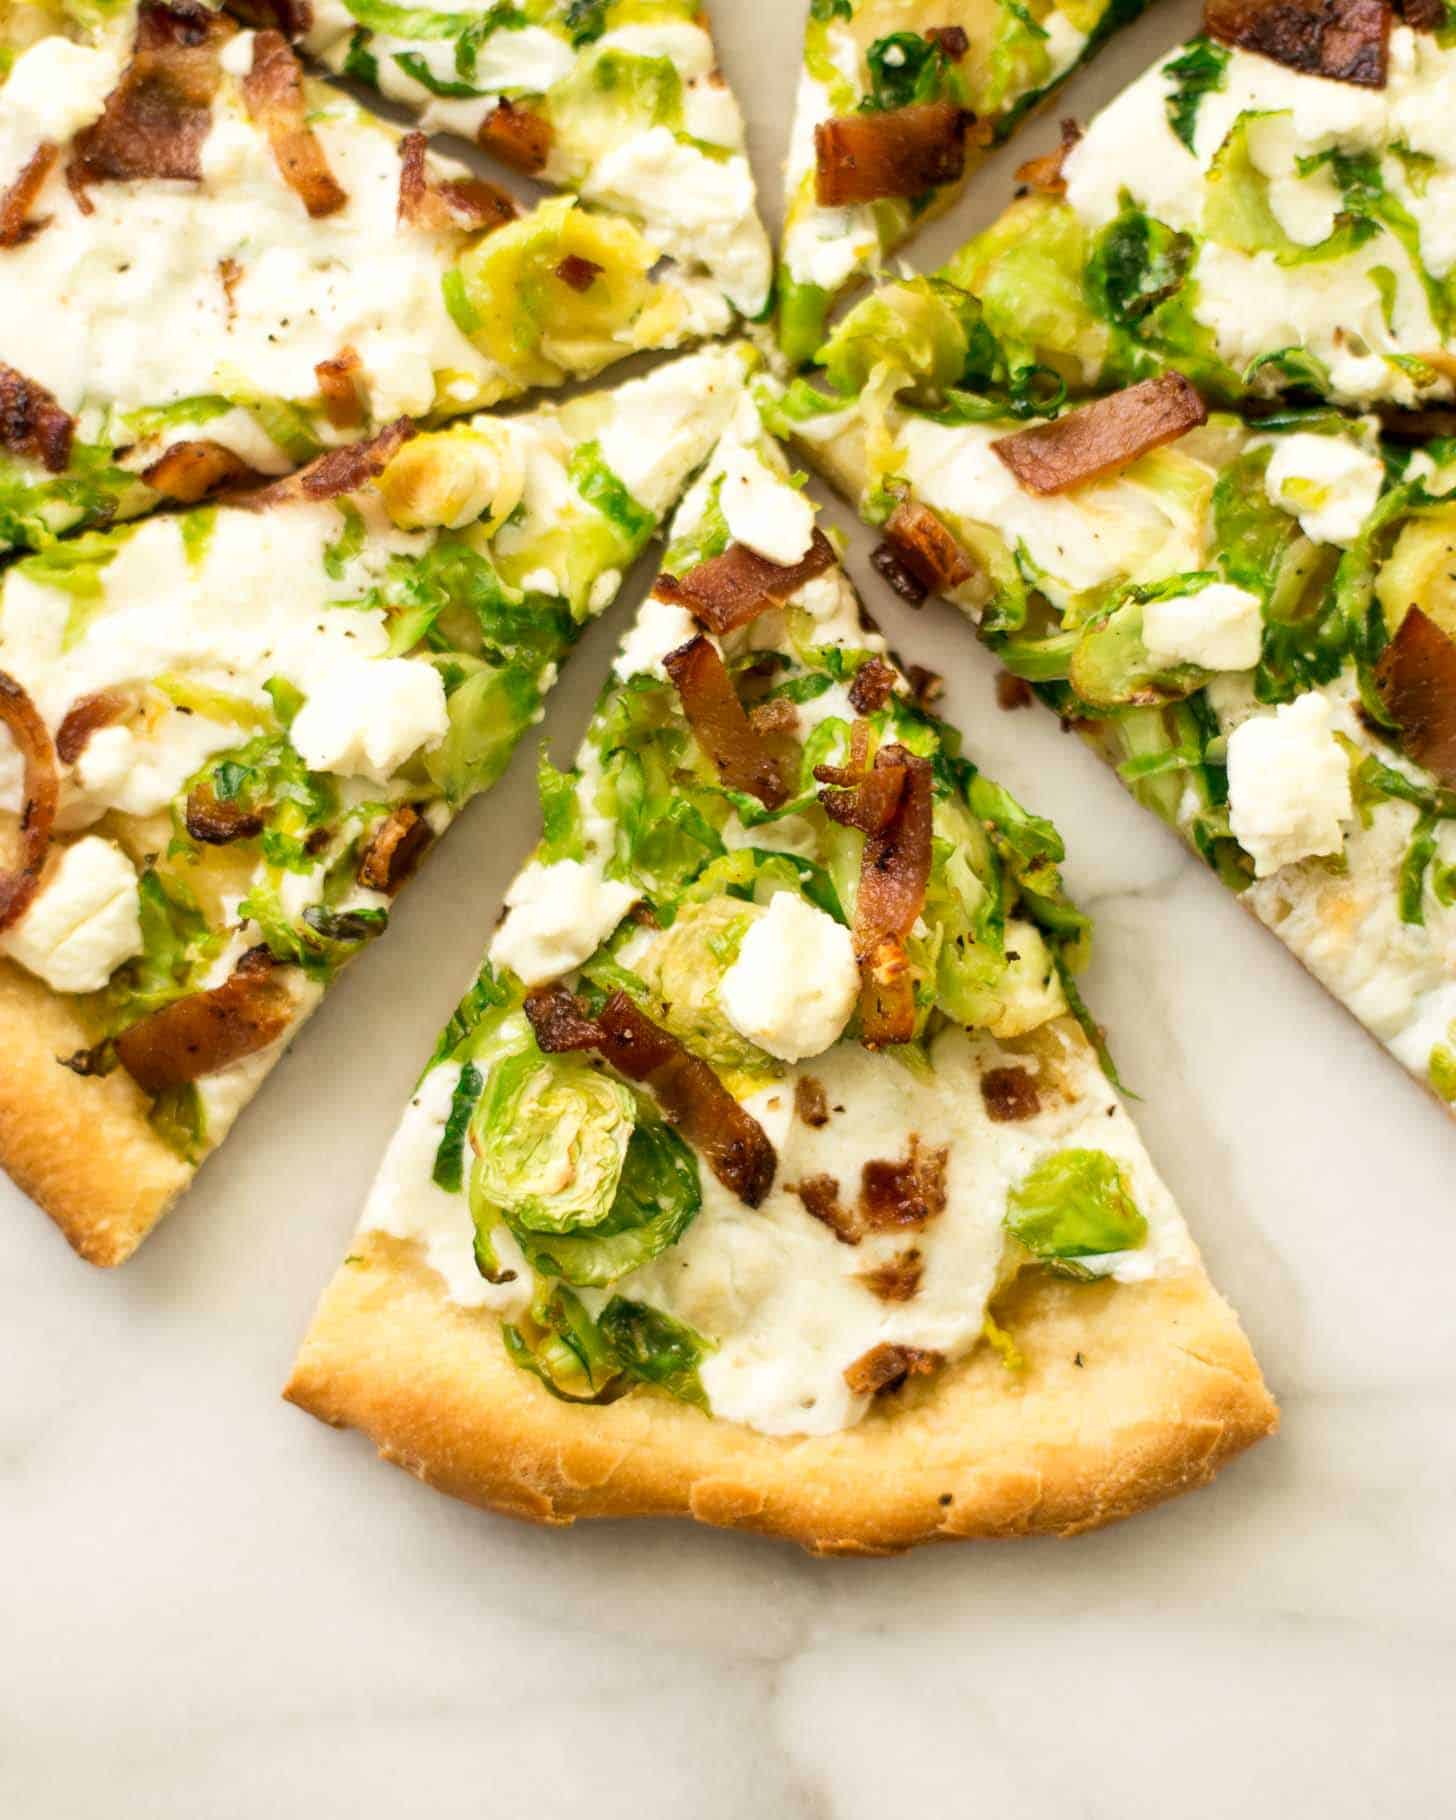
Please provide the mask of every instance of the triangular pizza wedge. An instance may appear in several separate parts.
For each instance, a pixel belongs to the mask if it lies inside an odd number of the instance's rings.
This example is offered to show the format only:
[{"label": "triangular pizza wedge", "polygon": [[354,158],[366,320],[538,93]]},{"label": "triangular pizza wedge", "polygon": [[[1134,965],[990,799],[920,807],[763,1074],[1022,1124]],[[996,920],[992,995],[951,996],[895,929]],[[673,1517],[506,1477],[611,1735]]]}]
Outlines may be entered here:
[{"label": "triangular pizza wedge", "polygon": [[0,584],[0,1162],[91,1262],[124,1261],[220,1141],[340,966],[386,928],[394,896],[467,800],[497,780],[585,623],[612,600],[626,571],[716,441],[741,384],[743,353],[725,348],[665,364],[647,377],[508,419],[484,417],[412,438],[401,427],[336,452],[265,490],[68,539],[10,565]]},{"label": "triangular pizza wedge", "polygon": [[53,31],[16,51],[0,85],[0,547],[39,547],[60,531],[135,516],[160,502],[193,503],[220,489],[276,475],[407,415],[419,422],[457,417],[537,388],[588,377],[640,350],[674,348],[728,329],[735,312],[701,262],[669,263],[662,239],[607,201],[549,198],[524,211],[505,193],[303,72],[280,33],[246,31],[192,0],[120,6],[99,36]]},{"label": "triangular pizza wedge", "polygon": [[542,770],[543,840],[510,890],[485,963],[442,1036],[385,1157],[358,1230],[305,1340],[287,1395],[327,1422],[363,1428],[384,1455],[452,1494],[536,1521],[670,1513],[788,1536],[819,1552],[887,1553],[930,1538],[1086,1530],[1195,1485],[1275,1425],[1275,1410],[1235,1316],[1210,1285],[1187,1229],[1105,1072],[1106,1053],[1072,982],[1089,926],[1061,889],[1059,836],[976,769],[890,657],[749,399],[677,515],[661,578],[626,639],[572,771]]},{"label": "triangular pizza wedge", "polygon": [[1184,376],[1171,371],[1051,416],[1029,416],[977,388],[981,320],[974,301],[941,280],[892,284],[855,309],[824,351],[824,383],[797,382],[779,401],[772,419],[883,534],[876,561],[912,601],[938,591],[966,611],[1003,662],[1111,761],[1132,792],[1180,833],[1229,887],[1418,1080],[1456,1110],[1456,445],[1391,440],[1375,416],[1351,418],[1326,407],[1282,410],[1247,420],[1214,410]]},{"label": "triangular pizza wedge", "polygon": [[916,0],[810,0],[801,75],[786,168],[785,226],[779,257],[779,340],[792,365],[802,364],[817,351],[835,301],[859,279],[880,277],[891,254],[958,199],[977,165],[1114,33],[1142,13],[1148,0]]}]

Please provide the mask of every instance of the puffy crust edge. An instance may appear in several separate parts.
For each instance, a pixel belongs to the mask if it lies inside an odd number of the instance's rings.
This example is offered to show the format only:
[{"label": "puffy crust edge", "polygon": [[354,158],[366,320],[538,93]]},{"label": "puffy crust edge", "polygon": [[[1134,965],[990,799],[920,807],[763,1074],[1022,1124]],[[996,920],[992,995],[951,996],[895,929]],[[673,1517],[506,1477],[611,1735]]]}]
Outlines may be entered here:
[{"label": "puffy crust edge", "polygon": [[1027,1360],[1024,1370],[1010,1374],[987,1345],[931,1381],[913,1381],[852,1429],[826,1437],[771,1437],[709,1416],[654,1392],[637,1392],[600,1409],[561,1403],[508,1359],[496,1317],[452,1304],[413,1244],[375,1233],[361,1238],[323,1296],[284,1395],[328,1424],[363,1429],[383,1456],[439,1489],[486,1508],[549,1525],[587,1517],[673,1515],[791,1538],[817,1554],[887,1555],[933,1539],[1079,1534],[1206,1483],[1226,1460],[1277,1428],[1278,1413],[1235,1315],[1200,1270],[1139,1285],[1082,1285],[1027,1275],[997,1308]]},{"label": "puffy crust edge", "polygon": [[0,962],[0,1166],[49,1215],[81,1258],[100,1266],[115,1266],[129,1258],[194,1174],[194,1170],[159,1138],[148,1122],[146,1098],[122,1070],[103,1077],[82,1077],[57,1064],[57,1058],[86,1046],[91,1039],[69,1002],[11,962]]}]

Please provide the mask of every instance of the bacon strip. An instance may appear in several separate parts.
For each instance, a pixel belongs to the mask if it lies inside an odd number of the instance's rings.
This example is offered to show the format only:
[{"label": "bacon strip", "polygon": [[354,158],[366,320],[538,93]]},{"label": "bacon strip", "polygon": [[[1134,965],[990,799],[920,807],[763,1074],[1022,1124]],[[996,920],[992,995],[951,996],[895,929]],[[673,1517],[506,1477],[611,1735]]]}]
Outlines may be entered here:
[{"label": "bacon strip", "polygon": [[311,219],[330,216],[348,204],[348,194],[331,173],[322,145],[308,120],[301,65],[285,38],[276,30],[264,30],[255,37],[252,67],[243,83],[244,100],[250,117],[265,131],[280,176],[302,201]]},{"label": "bacon strip", "polygon": [[940,518],[929,508],[907,499],[900,502],[884,526],[884,537],[901,564],[927,592],[948,592],[971,579],[974,571],[968,558]]},{"label": "bacon strip", "polygon": [[412,873],[433,835],[429,821],[409,804],[400,804],[376,828],[361,859],[356,879],[361,886],[391,895],[397,892]]},{"label": "bacon strip", "polygon": [[58,148],[54,143],[43,141],[22,167],[18,176],[0,195],[0,249],[11,249],[29,239],[45,225],[45,221],[33,222],[28,219],[30,209],[35,203],[58,156]]},{"label": "bacon strip", "polygon": [[129,712],[131,704],[126,697],[116,693],[102,691],[83,696],[73,703],[60,724],[55,739],[56,755],[63,764],[75,764],[94,732],[115,722]]},{"label": "bacon strip", "polygon": [[851,769],[822,765],[814,768],[814,780],[830,787],[819,791],[819,801],[827,816],[840,825],[856,828],[867,835],[880,833],[887,827],[898,809],[906,780],[904,767],[892,765],[857,773]]},{"label": "bacon strip", "polygon": [[430,231],[491,231],[513,220],[517,212],[515,202],[503,191],[479,178],[433,180],[427,166],[428,139],[423,132],[408,133],[400,143],[401,164],[398,215],[400,223]]},{"label": "bacon strip", "polygon": [[1065,161],[1082,137],[1082,128],[1074,118],[1064,118],[1060,123],[1060,144],[1052,151],[1027,161],[1017,168],[1016,175],[1017,179],[1039,193],[1053,196],[1063,196],[1066,190],[1064,171]]},{"label": "bacon strip", "polygon": [[1295,71],[1371,87],[1385,87],[1391,14],[1390,0],[1205,0],[1204,29],[1209,35],[1225,43],[1263,55]]},{"label": "bacon strip", "polygon": [[1456,788],[1456,644],[1419,608],[1411,605],[1375,668],[1375,684],[1390,714],[1400,728],[1402,746],[1407,755],[1448,786]]},{"label": "bacon strip", "polygon": [[857,1395],[876,1396],[896,1390],[911,1376],[930,1374],[944,1362],[944,1355],[936,1351],[890,1342],[882,1342],[869,1350],[844,1370],[843,1377],[848,1387]]},{"label": "bacon strip", "polygon": [[142,472],[142,478],[148,486],[171,501],[182,504],[194,504],[225,486],[242,486],[263,479],[233,451],[212,440],[198,439],[173,444]]},{"label": "bacon strip", "polygon": [[744,625],[790,598],[804,583],[835,565],[833,546],[817,527],[808,553],[792,567],[775,564],[741,544],[733,543],[719,556],[701,564],[680,577],[660,576],[653,590],[655,597],[685,607],[708,631],[721,636]]},{"label": "bacon strip", "polygon": [[478,129],[477,142],[482,149],[496,156],[511,167],[528,175],[537,175],[545,168],[550,155],[553,133],[549,120],[527,108],[519,106],[503,96]]},{"label": "bacon strip", "polygon": [[66,177],[81,209],[91,210],[84,193],[90,183],[142,179],[201,180],[201,148],[210,129],[212,104],[220,81],[219,51],[237,28],[198,0],[172,0],[168,5],[146,0],[140,9],[133,57],[106,103],[102,116],[76,137]]},{"label": "bacon strip", "polygon": [[849,700],[858,715],[868,715],[882,710],[894,692],[897,676],[892,666],[879,657],[873,657],[856,672],[849,689]]},{"label": "bacon strip", "polygon": [[761,1125],[729,1093],[713,1069],[640,1012],[624,993],[613,994],[597,1019],[590,1019],[568,989],[558,984],[528,993],[524,1006],[542,1051],[593,1048],[618,1072],[651,1090],[668,1122],[678,1127],[707,1161],[716,1177],[750,1208],[759,1206],[772,1186],[778,1158]]},{"label": "bacon strip", "polygon": [[247,509],[260,510],[302,501],[328,500],[358,490],[381,472],[406,441],[418,433],[412,419],[401,417],[368,439],[327,452],[296,472],[263,488],[228,495],[228,503]]},{"label": "bacon strip", "polygon": [[315,372],[326,415],[333,426],[341,430],[356,428],[364,421],[365,403],[361,358],[353,346],[345,346],[337,356],[316,363]]},{"label": "bacon strip", "polygon": [[905,774],[901,797],[888,824],[865,838],[853,931],[854,950],[863,974],[860,1006],[862,1043],[871,1049],[912,1039],[915,1020],[914,984],[904,944],[924,904],[932,857],[932,769],[929,761],[898,745],[889,745],[876,754],[875,769],[902,768]]},{"label": "bacon strip", "polygon": [[1207,421],[1207,408],[1193,386],[1181,374],[1169,373],[1122,390],[1067,415],[994,440],[991,446],[1024,487],[1041,494],[1059,493],[1119,469]]},{"label": "bacon strip", "polygon": [[59,789],[56,756],[48,730],[26,689],[6,673],[0,670],[0,721],[8,730],[23,759],[25,798],[19,821],[20,849],[18,865],[0,869],[0,933],[11,926],[23,915],[35,897],[54,829]]},{"label": "bacon strip", "polygon": [[1445,9],[1444,0],[1395,0],[1395,8],[1405,23],[1414,30],[1434,32],[1445,23]]},{"label": "bacon strip", "polygon": [[47,389],[0,361],[0,448],[37,460],[51,473],[61,473],[68,467],[75,424]]},{"label": "bacon strip", "polygon": [[156,1094],[218,1071],[270,1045],[285,1032],[294,1015],[294,996],[265,946],[248,950],[223,985],[188,995],[147,1016],[120,1033],[114,1041],[119,1061],[146,1092]]},{"label": "bacon strip", "polygon": [[815,128],[816,198],[820,206],[837,207],[896,197],[915,197],[938,186],[959,180],[964,171],[966,133],[975,116],[949,100],[915,104],[888,112],[842,116],[822,122]]},{"label": "bacon strip", "polygon": [[706,637],[699,635],[664,658],[664,668],[677,689],[691,730],[728,787],[753,795],[770,810],[785,802],[788,794],[779,766],[742,706],[720,653]]}]

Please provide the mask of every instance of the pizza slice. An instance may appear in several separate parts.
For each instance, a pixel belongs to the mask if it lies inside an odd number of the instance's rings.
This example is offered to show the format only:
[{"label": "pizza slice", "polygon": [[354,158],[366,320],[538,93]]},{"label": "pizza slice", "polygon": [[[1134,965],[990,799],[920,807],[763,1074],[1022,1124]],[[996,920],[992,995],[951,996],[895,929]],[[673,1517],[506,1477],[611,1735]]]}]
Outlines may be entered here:
[{"label": "pizza slice", "polygon": [[772,256],[758,213],[741,112],[717,62],[706,9],[698,0],[533,0],[526,6],[436,9],[378,0],[231,0],[231,10],[254,23],[274,24],[327,66],[410,108],[426,130],[463,136],[516,170],[624,215],[687,272],[705,277],[746,319],[761,317],[770,302]]},{"label": "pizza slice", "polygon": [[742,382],[742,354],[725,348],[673,362],[614,391],[412,437],[404,425],[330,454],[295,476],[225,501],[65,540],[10,565],[0,583],[0,1132],[0,1161],[93,1263],[124,1261],[216,1146],[340,966],[387,927],[393,897],[465,802],[498,778],[586,621],[612,601],[625,571],[716,440]]},{"label": "pizza slice", "polygon": [[1456,176],[1448,123],[1456,60],[1438,8],[1407,7],[1394,22],[1388,0],[1354,0],[1322,8],[1210,0],[1205,34],[1161,60],[1052,157],[1027,168],[1035,188],[953,258],[943,274],[979,299],[985,331],[1013,372],[1061,381],[1075,389],[1120,384],[1172,367],[1223,401],[1309,393],[1349,405],[1406,409],[1451,399],[1456,369],[1450,286],[1456,252],[1447,207]]},{"label": "pizza slice", "polygon": [[879,276],[892,252],[957,200],[975,166],[1115,32],[1145,10],[1143,0],[878,0],[810,0],[802,71],[786,170],[786,216],[778,277],[780,345],[793,365],[804,363],[819,348],[834,301],[858,279]]},{"label": "pizza slice", "polygon": [[1456,1107],[1456,444],[1388,441],[1375,417],[1349,418],[1327,408],[1282,411],[1251,422],[1213,411],[1183,375],[1169,372],[1048,418],[1016,416],[962,385],[979,327],[950,286],[920,279],[887,289],[853,311],[825,352],[829,390],[799,381],[778,404],[773,420],[882,530],[881,569],[912,600],[939,591],[971,615],[997,656],[1110,759],[1133,792],[1186,838],[1222,879],[1415,1076]]},{"label": "pizza slice", "polygon": [[402,134],[302,71],[278,32],[247,32],[200,5],[145,0],[99,38],[51,32],[14,56],[0,99],[0,548],[42,546],[58,531],[131,517],[162,501],[191,504],[218,489],[277,474],[405,416],[434,422],[599,371],[638,350],[670,348],[726,330],[733,316],[719,284],[700,270],[660,262],[663,243],[612,207],[554,197],[521,214],[507,193],[428,153],[423,133]]},{"label": "pizza slice", "polygon": [[543,771],[543,841],[510,890],[484,966],[447,1026],[386,1155],[357,1234],[304,1343],[287,1395],[327,1422],[363,1428],[386,1456],[450,1493],[536,1521],[673,1513],[785,1535],[821,1552],[884,1553],[937,1537],[1080,1531],[1207,1480],[1228,1457],[1274,1428],[1276,1414],[1234,1315],[1209,1284],[1183,1220],[1110,1084],[1072,977],[1089,927],[1061,889],[1059,836],[975,768],[894,665],[748,400],[679,512],[660,579],[623,646],[572,772]]}]

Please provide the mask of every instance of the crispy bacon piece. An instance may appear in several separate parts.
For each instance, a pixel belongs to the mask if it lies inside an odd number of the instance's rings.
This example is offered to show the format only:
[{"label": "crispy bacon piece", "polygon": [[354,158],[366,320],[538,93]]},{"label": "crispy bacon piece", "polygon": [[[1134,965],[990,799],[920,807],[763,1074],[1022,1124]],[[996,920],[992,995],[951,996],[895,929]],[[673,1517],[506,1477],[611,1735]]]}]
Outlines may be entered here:
[{"label": "crispy bacon piece", "polygon": [[932,775],[930,762],[898,745],[888,745],[876,755],[874,770],[903,769],[905,776],[895,812],[883,828],[865,836],[853,934],[854,948],[863,975],[860,1008],[863,1044],[871,1048],[912,1039],[914,1027],[914,984],[903,945],[923,907],[932,858]]},{"label": "crispy bacon piece", "polygon": [[840,1199],[839,1181],[833,1176],[825,1173],[804,1178],[788,1190],[799,1198],[810,1215],[828,1228],[839,1242],[849,1246],[858,1246],[863,1236],[861,1224],[854,1210],[845,1208]]},{"label": "crispy bacon piece", "polygon": [[863,1166],[859,1207],[865,1224],[871,1230],[919,1229],[945,1210],[948,1148],[922,1149],[918,1136],[912,1133],[905,1159],[872,1159]]},{"label": "crispy bacon piece", "polygon": [[311,29],[314,15],[311,0],[229,0],[229,10],[234,16],[255,29],[274,29],[293,42],[301,38]]},{"label": "crispy bacon piece", "polygon": [[143,471],[141,478],[159,494],[176,503],[193,504],[224,487],[243,486],[259,482],[263,477],[245,463],[235,452],[212,440],[198,439],[175,443]]},{"label": "crispy bacon piece", "polygon": [[1204,29],[1209,35],[1225,43],[1260,54],[1295,71],[1366,86],[1385,86],[1391,14],[1390,0],[1205,0]]},{"label": "crispy bacon piece", "polygon": [[0,670],[0,724],[5,726],[22,756],[24,767],[24,802],[19,821],[19,863],[0,867],[0,932],[17,922],[35,897],[54,829],[59,790],[56,756],[48,730],[26,689],[6,673]]},{"label": "crispy bacon piece", "polygon": [[724,1185],[749,1207],[758,1207],[771,1188],[777,1161],[773,1146],[757,1121],[730,1095],[713,1069],[644,1015],[623,992],[612,995],[596,1020],[589,1017],[566,987],[557,985],[530,992],[525,1007],[539,1046],[546,1052],[593,1048],[622,1075],[651,1089],[669,1123],[678,1126]]},{"label": "crispy bacon piece", "polygon": [[889,824],[898,808],[906,780],[905,768],[894,765],[858,772],[851,768],[822,765],[814,767],[815,780],[827,787],[819,792],[819,801],[828,817],[842,826],[853,827],[868,835],[881,833]]},{"label": "crispy bacon piece", "polygon": [[170,5],[145,0],[140,10],[133,56],[98,120],[76,137],[66,177],[81,209],[91,211],[84,191],[96,182],[150,179],[201,181],[201,147],[210,129],[212,104],[220,81],[219,51],[237,28],[199,0],[171,0]]},{"label": "crispy bacon piece", "polygon": [[55,745],[57,757],[63,764],[74,764],[95,732],[105,726],[112,724],[128,712],[131,704],[125,697],[117,693],[103,691],[86,695],[78,699],[66,713],[57,731]]},{"label": "crispy bacon piece", "polygon": [[63,473],[69,462],[75,421],[63,410],[51,392],[0,361],[0,448],[37,460],[51,473]]},{"label": "crispy bacon piece", "polygon": [[516,218],[516,204],[503,190],[477,178],[433,179],[427,167],[428,140],[424,132],[409,132],[399,145],[401,162],[398,219],[403,224],[431,231],[491,231]]},{"label": "crispy bacon piece", "polygon": [[802,1075],[796,1079],[794,1097],[796,1113],[803,1123],[813,1128],[821,1128],[829,1122],[830,1113],[824,1085],[816,1076]]},{"label": "crispy bacon piece", "polygon": [[1407,755],[1450,787],[1456,787],[1456,644],[1419,608],[1411,605],[1375,668],[1375,683],[1387,709],[1400,728],[1402,746]]},{"label": "crispy bacon piece", "polygon": [[798,715],[794,704],[783,698],[774,698],[757,704],[749,711],[749,719],[755,731],[762,735],[780,735],[796,733],[798,728]]},{"label": "crispy bacon piece", "polygon": [[328,217],[347,205],[348,194],[331,173],[322,145],[308,120],[301,65],[287,41],[277,30],[264,30],[255,37],[252,67],[242,86],[248,114],[264,129],[280,176],[302,201],[310,218]]},{"label": "crispy bacon piece", "polygon": [[396,806],[376,828],[362,857],[357,876],[360,885],[390,895],[398,891],[413,872],[434,834],[428,820],[408,803]]},{"label": "crispy bacon piece", "polygon": [[365,388],[362,376],[362,362],[357,350],[347,344],[338,355],[315,363],[315,372],[326,416],[334,427],[343,430],[355,428],[363,423],[365,416]]},{"label": "crispy bacon piece", "polygon": [[939,517],[927,507],[903,498],[884,526],[884,536],[902,565],[929,592],[948,592],[970,580],[974,572],[970,561]]},{"label": "crispy bacon piece", "polygon": [[728,787],[753,795],[769,809],[777,808],[789,795],[778,764],[744,710],[720,652],[706,637],[699,635],[664,658],[664,668],[677,689],[691,730]]},{"label": "crispy bacon piece", "polygon": [[528,175],[537,175],[543,170],[549,158],[553,136],[550,122],[542,116],[503,97],[478,129],[477,142],[482,149],[496,156],[511,167]]},{"label": "crispy bacon piece", "polygon": [[358,490],[383,471],[400,448],[418,432],[412,420],[402,417],[367,439],[326,452],[300,470],[265,487],[228,495],[228,503],[258,511],[295,502],[327,500]]},{"label": "crispy bacon piece", "polygon": [[869,1350],[844,1370],[843,1377],[848,1386],[856,1395],[875,1396],[898,1390],[910,1376],[930,1374],[944,1362],[944,1356],[939,1352],[891,1342],[882,1342]]},{"label": "crispy bacon piece", "polygon": [[915,104],[888,112],[840,116],[820,123],[815,130],[816,170],[816,199],[821,206],[838,207],[896,197],[915,197],[938,186],[959,180],[965,169],[965,136],[974,116],[949,100]]},{"label": "crispy bacon piece", "polygon": [[570,253],[555,267],[555,276],[570,288],[580,294],[587,292],[604,269],[600,264],[575,253]]},{"label": "crispy bacon piece", "polygon": [[849,690],[849,699],[857,714],[866,715],[876,712],[885,706],[893,693],[897,677],[895,670],[881,658],[875,656],[856,673]]},{"label": "crispy bacon piece", "polygon": [[889,542],[882,542],[871,552],[871,564],[896,595],[913,607],[921,607],[930,590],[911,573]]},{"label": "crispy bacon piece", "polygon": [[0,249],[14,248],[29,239],[45,225],[45,221],[30,221],[29,213],[58,157],[58,149],[54,143],[42,142],[22,167],[18,176],[0,195]]},{"label": "crispy bacon piece", "polygon": [[744,625],[790,598],[805,583],[834,565],[835,554],[827,538],[816,527],[810,549],[798,563],[786,567],[771,562],[741,544],[733,543],[719,556],[697,566],[680,577],[661,576],[653,591],[656,598],[684,607],[711,633],[721,636]]},{"label": "crispy bacon piece", "polygon": [[969,51],[969,37],[963,27],[956,25],[929,28],[924,35],[936,44],[950,62],[960,62]]},{"label": "crispy bacon piece", "polygon": [[1414,30],[1433,32],[1445,23],[1446,14],[1443,0],[1395,0],[1395,8],[1405,23]]},{"label": "crispy bacon piece", "polygon": [[227,980],[218,987],[189,994],[138,1021],[115,1037],[116,1056],[145,1092],[156,1094],[218,1071],[270,1045],[286,1031],[294,1013],[294,997],[285,978],[280,978],[268,948],[259,946],[244,954]]},{"label": "crispy bacon piece", "polygon": [[1082,137],[1082,129],[1076,119],[1064,118],[1060,123],[1060,143],[1053,151],[1023,163],[1016,171],[1017,179],[1039,193],[1054,196],[1064,196],[1066,188],[1064,169],[1066,159]]},{"label": "crispy bacon piece", "polygon": [[1119,469],[1207,421],[1207,409],[1196,390],[1181,374],[1169,373],[1124,389],[1066,415],[994,440],[991,446],[1024,487],[1042,495],[1059,493]]},{"label": "crispy bacon piece", "polygon": [[860,1274],[858,1280],[882,1301],[896,1303],[910,1301],[918,1293],[924,1270],[923,1255],[918,1248],[912,1247],[896,1254],[888,1260]]},{"label": "crispy bacon piece", "polygon": [[1031,705],[1035,699],[1034,692],[1026,681],[1008,671],[1003,671],[996,677],[995,690],[997,705],[1003,711],[1012,712]]},{"label": "crispy bacon piece", "polygon": [[911,664],[906,673],[916,705],[926,710],[931,710],[944,693],[945,683],[940,674],[918,664]]},{"label": "crispy bacon piece", "polygon": [[185,823],[190,838],[211,845],[226,845],[238,840],[257,836],[264,827],[265,817],[260,809],[249,809],[240,804],[219,800],[210,787],[200,784],[193,787],[186,798]]},{"label": "crispy bacon piece", "polygon": [[989,1069],[981,1078],[981,1092],[987,1115],[993,1122],[1002,1123],[1020,1122],[1036,1115],[1040,1108],[1040,1097],[1036,1081],[1029,1071],[1020,1067],[1006,1066]]}]

